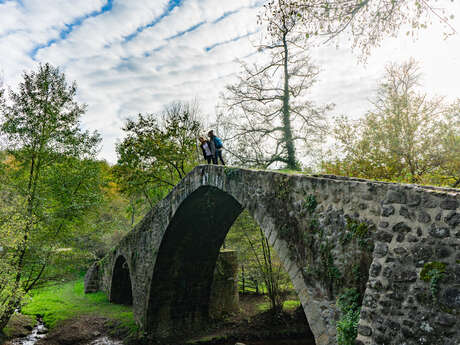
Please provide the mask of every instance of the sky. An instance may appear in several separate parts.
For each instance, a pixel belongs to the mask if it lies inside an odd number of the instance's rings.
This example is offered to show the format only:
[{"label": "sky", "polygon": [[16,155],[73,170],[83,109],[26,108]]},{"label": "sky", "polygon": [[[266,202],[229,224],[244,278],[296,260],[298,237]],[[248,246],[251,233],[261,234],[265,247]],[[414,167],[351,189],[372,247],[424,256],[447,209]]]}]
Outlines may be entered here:
[{"label": "sky", "polygon": [[[215,107],[225,86],[235,80],[235,76],[240,70],[240,61],[255,61],[259,58],[255,46],[263,30],[256,22],[264,0],[15,0],[0,0],[0,77],[6,86],[14,88],[22,78],[22,72],[35,69],[40,62],[49,62],[63,70],[68,80],[78,82],[78,100],[89,105],[82,121],[84,129],[95,130],[101,133],[103,140],[99,157],[112,163],[116,162],[115,144],[123,135],[121,128],[126,119],[135,117],[139,113],[155,113],[174,100],[197,100],[210,123],[215,117]],[[444,41],[442,33],[446,30],[435,19],[429,28],[420,32],[416,40],[402,35],[384,40],[381,46],[374,49],[365,64],[359,63],[357,54],[345,43],[339,47],[323,45],[314,49],[311,54],[314,62],[320,66],[319,80],[311,90],[311,96],[318,104],[334,102],[336,107],[330,116],[345,114],[352,117],[360,116],[367,110],[387,63],[407,61],[411,56],[420,62],[425,88],[428,93],[445,96],[450,101],[460,96],[460,33]],[[443,1],[454,16],[453,26],[460,32],[460,2]]]}]

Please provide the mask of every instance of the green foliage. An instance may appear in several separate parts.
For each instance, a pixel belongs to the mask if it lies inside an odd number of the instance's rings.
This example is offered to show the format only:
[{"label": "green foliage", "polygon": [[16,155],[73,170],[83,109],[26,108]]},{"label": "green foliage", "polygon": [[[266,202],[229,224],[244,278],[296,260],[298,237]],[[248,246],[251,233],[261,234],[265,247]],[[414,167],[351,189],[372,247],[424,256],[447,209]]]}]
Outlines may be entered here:
[{"label": "green foliage", "polygon": [[336,325],[337,329],[337,339],[338,345],[353,345],[355,340],[357,336],[357,331],[360,314],[360,294],[356,289],[352,288],[350,289],[345,289],[343,293],[338,297],[337,301],[337,305],[341,312],[341,318],[338,320]]},{"label": "green foliage", "polygon": [[337,144],[328,156],[333,157],[322,163],[323,172],[333,174],[399,182],[458,186],[460,182],[460,145],[460,100],[447,105],[442,98],[430,98],[425,94],[418,92],[420,76],[417,64],[411,59],[409,62],[400,65],[392,64],[387,66],[384,81],[379,85],[378,94],[373,109],[356,121],[351,121],[344,117],[336,120],[334,134]]},{"label": "green foliage", "polygon": [[373,248],[372,242],[368,241],[370,237],[370,228],[368,224],[364,222],[360,222],[350,217],[346,216],[346,225],[344,230],[341,235],[339,240],[342,245],[346,245],[353,240],[356,240],[359,246],[367,251],[372,252]]},{"label": "green foliage", "polygon": [[430,283],[430,289],[433,300],[436,301],[439,290],[439,282],[445,277],[445,273],[447,264],[440,262],[430,262],[425,264],[420,273],[420,279]]},{"label": "green foliage", "polygon": [[273,249],[269,245],[262,231],[248,212],[244,210],[235,222],[229,232],[225,241],[225,247],[237,250],[241,268],[239,284],[243,293],[248,291],[262,293],[266,293],[270,301],[271,308],[274,312],[281,310],[285,296],[285,291],[292,288],[292,284],[287,273],[283,268],[280,260]]},{"label": "green foliage", "polygon": [[360,316],[360,310],[356,311],[352,311],[348,312],[339,319],[336,324],[337,334],[337,341],[338,345],[355,345],[355,340],[357,336],[357,332],[358,324]]},{"label": "green foliage", "polygon": [[228,167],[227,166],[224,168],[224,172],[228,179],[235,179],[239,176],[239,172],[240,173],[238,168]]},{"label": "green foliage", "polygon": [[291,181],[289,177],[281,177],[281,181],[278,183],[277,190],[277,196],[283,201],[287,201],[289,198],[292,191]]},{"label": "green foliage", "polygon": [[324,242],[320,244],[319,252],[321,261],[320,260],[321,269],[321,273],[320,277],[322,277],[324,282],[329,290],[331,296],[335,285],[336,287],[341,280],[342,276],[340,271],[334,262],[334,258],[332,252],[333,246],[328,242]]},{"label": "green foliage", "polygon": [[197,109],[192,104],[179,102],[168,105],[161,114],[139,114],[136,120],[128,119],[123,129],[125,135],[123,139],[116,147],[118,158],[117,164],[113,169],[113,173],[123,193],[135,201],[141,199],[151,208],[169,192],[192,168],[198,164],[198,156],[196,140],[202,127],[197,118]]},{"label": "green foliage", "polygon": [[7,254],[0,258],[0,264],[8,273],[0,279],[7,277],[10,283],[0,286],[0,327],[4,326],[16,307],[20,306],[22,297],[45,277],[47,268],[58,259],[70,243],[73,236],[85,222],[85,216],[101,203],[104,182],[99,163],[94,160],[100,140],[100,134],[85,132],[80,129],[80,118],[86,107],[75,102],[76,84],[67,84],[64,73],[49,64],[39,65],[37,72],[25,73],[17,91],[10,91],[8,102],[0,102],[1,121],[0,126],[1,135],[7,140],[8,149],[4,158],[0,191],[3,203],[0,212],[0,246],[6,248]]},{"label": "green foliage", "polygon": [[337,301],[337,305],[341,311],[342,313],[346,313],[350,311],[355,311],[359,309],[360,307],[360,295],[358,291],[354,288],[348,288],[350,289],[345,289],[342,294],[338,297]]},{"label": "green foliage", "polygon": [[317,203],[316,198],[313,194],[309,194],[305,199],[305,200],[303,204],[304,208],[308,211],[309,214],[312,214],[315,210],[317,206]]},{"label": "green foliage", "polygon": [[433,276],[432,271],[437,271],[441,273],[445,273],[446,268],[447,264],[446,263],[438,262],[428,262],[430,263],[425,263],[420,273],[420,279],[426,282],[430,282]]},{"label": "green foliage", "polygon": [[[299,307],[301,306],[301,304],[299,300],[287,300],[283,302],[283,310],[294,310]],[[258,304],[257,307],[258,310],[264,312],[262,311],[266,311],[270,309],[270,303],[268,302],[263,302],[265,303]]]},{"label": "green foliage", "polygon": [[319,223],[317,219],[316,218],[312,218],[310,221],[310,230],[313,232],[317,230],[319,226]]},{"label": "green foliage", "polygon": [[347,222],[347,230],[351,232],[354,236],[354,237],[363,238],[367,236],[368,236],[368,231],[369,229],[367,224],[363,222],[359,222],[351,219]]}]

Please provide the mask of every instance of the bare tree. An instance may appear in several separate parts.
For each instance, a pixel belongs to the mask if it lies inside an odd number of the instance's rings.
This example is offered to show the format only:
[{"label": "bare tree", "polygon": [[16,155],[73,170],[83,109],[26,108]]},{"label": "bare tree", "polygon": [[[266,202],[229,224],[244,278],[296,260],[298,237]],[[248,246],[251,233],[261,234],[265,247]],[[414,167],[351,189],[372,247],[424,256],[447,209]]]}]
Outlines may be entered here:
[{"label": "bare tree", "polygon": [[330,106],[318,107],[306,98],[306,94],[315,82],[319,71],[308,56],[305,36],[298,32],[297,27],[299,18],[291,15],[280,7],[280,13],[272,28],[273,35],[266,44],[261,44],[258,49],[267,55],[266,63],[242,64],[242,70],[236,83],[228,86],[222,97],[227,119],[222,120],[221,127],[227,128],[227,140],[233,141],[233,153],[237,160],[265,168],[277,163],[286,165],[288,169],[299,169],[299,163],[296,156],[296,147],[299,143],[308,144],[314,142],[325,128],[324,113]]},{"label": "bare tree", "polygon": [[[307,36],[315,36],[321,38],[326,42],[345,32],[348,34],[353,46],[361,50],[364,56],[368,54],[371,48],[378,45],[385,37],[396,36],[407,23],[407,34],[415,34],[418,29],[428,27],[434,17],[445,25],[444,35],[448,36],[457,33],[451,23],[454,18],[447,9],[439,7],[442,1],[432,0],[401,0],[397,1],[393,0],[271,0],[265,6],[266,10],[260,18],[269,22],[269,31],[276,36],[276,32],[280,17],[285,13],[299,18]],[[444,0],[444,5],[450,2]]]}]

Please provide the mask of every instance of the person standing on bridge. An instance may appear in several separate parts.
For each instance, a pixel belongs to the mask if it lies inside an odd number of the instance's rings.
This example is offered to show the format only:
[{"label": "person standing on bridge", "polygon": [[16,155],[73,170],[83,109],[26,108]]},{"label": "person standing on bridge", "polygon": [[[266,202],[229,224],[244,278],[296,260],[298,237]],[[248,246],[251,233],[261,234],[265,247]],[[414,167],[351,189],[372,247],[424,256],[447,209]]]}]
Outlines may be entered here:
[{"label": "person standing on bridge", "polygon": [[211,149],[214,145],[215,153],[213,156],[213,164],[218,164],[218,160],[219,158],[223,166],[225,163],[222,156],[222,152],[223,144],[221,139],[214,135],[213,130],[209,130],[208,135],[209,139],[210,137]]},{"label": "person standing on bridge", "polygon": [[214,156],[216,155],[212,153],[210,141],[206,140],[203,136],[200,136],[199,139],[200,143],[200,147],[201,147],[204,159],[206,160],[208,164],[211,164],[211,160],[214,161]]}]

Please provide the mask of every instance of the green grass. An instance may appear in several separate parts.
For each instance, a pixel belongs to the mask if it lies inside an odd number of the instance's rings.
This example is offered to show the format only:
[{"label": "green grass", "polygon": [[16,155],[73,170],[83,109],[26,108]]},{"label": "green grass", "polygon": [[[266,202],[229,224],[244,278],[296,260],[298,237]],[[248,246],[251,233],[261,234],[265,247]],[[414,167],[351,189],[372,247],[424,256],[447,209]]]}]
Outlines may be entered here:
[{"label": "green grass", "polygon": [[81,279],[59,285],[42,288],[34,291],[22,309],[22,313],[28,315],[41,315],[46,325],[51,328],[55,327],[58,322],[82,315],[92,315],[106,317],[119,323],[119,327],[127,329],[131,333],[137,332],[137,327],[134,321],[132,307],[109,303],[107,296],[101,292],[89,294],[84,294],[84,285],[82,277]]},{"label": "green grass", "polygon": [[[245,293],[256,293],[256,289],[253,287],[247,285],[249,284],[246,284],[245,287]],[[261,284],[259,287],[258,293],[261,294],[266,294],[267,292],[267,290],[264,285]],[[238,281],[239,292],[242,293],[243,291],[243,285],[241,281]]]},{"label": "green grass", "polygon": [[310,172],[300,170],[284,169],[270,169],[270,171],[282,173],[289,174],[297,174],[308,175],[312,173]]},{"label": "green grass", "polygon": [[[300,301],[298,300],[285,300],[283,304],[283,310],[293,310],[300,306]],[[270,309],[270,302],[265,302],[257,305],[257,309],[262,312]]]}]

